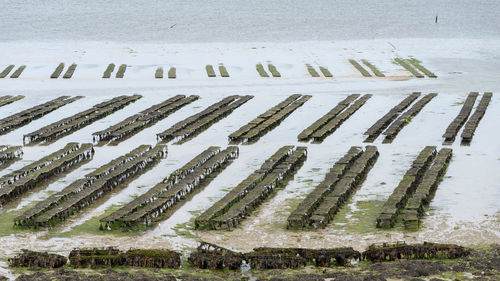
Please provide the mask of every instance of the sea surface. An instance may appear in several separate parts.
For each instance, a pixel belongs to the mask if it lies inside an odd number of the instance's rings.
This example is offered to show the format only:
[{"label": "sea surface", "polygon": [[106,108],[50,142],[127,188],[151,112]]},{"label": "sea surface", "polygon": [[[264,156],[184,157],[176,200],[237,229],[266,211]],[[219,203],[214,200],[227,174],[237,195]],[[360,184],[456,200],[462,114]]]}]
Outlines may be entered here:
[{"label": "sea surface", "polygon": [[256,0],[250,1],[235,0],[155,1],[128,0],[124,1],[103,1],[57,0],[50,1],[30,0],[7,1],[0,2],[0,41],[65,41],[69,40],[112,41],[136,41],[178,43],[201,42],[281,42],[311,40],[337,40],[387,38],[500,38],[500,1],[485,0],[481,1],[451,0],[440,1],[424,0],[417,1],[371,0],[346,0],[328,1],[324,0],[292,1],[277,0],[273,1]]}]

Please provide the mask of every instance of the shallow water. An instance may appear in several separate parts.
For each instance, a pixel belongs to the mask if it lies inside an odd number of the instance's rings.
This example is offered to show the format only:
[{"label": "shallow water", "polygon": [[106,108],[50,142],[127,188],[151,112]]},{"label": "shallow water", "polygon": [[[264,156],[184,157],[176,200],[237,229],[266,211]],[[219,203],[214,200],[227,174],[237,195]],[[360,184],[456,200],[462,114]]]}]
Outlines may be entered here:
[{"label": "shallow water", "polygon": [[[0,60],[28,63],[28,67],[21,78],[0,80],[4,94],[24,94],[27,98],[0,108],[0,118],[4,117],[61,95],[85,95],[82,99],[61,108],[21,128],[0,137],[0,143],[20,146],[24,134],[88,108],[113,96],[137,93],[145,97],[122,109],[49,145],[25,146],[23,160],[13,164],[8,170],[17,169],[62,147],[69,141],[92,142],[92,134],[150,106],[178,94],[198,94],[201,98],[116,146],[97,147],[93,160],[50,184],[48,188],[32,192],[12,207],[0,209],[0,214],[28,206],[47,196],[49,191],[58,191],[77,178],[142,144],[156,144],[156,134],[226,96],[234,94],[251,94],[255,97],[193,139],[181,145],[168,145],[169,153],[166,159],[122,189],[118,189],[82,214],[73,217],[60,227],[35,233],[20,233],[0,238],[0,257],[8,257],[21,248],[51,251],[66,254],[74,247],[93,247],[114,245],[126,250],[131,247],[157,247],[183,250],[195,247],[198,240],[205,240],[238,250],[249,250],[257,246],[287,246],[320,247],[349,246],[361,249],[374,242],[405,240],[409,242],[435,241],[465,244],[500,243],[499,202],[500,178],[496,172],[500,168],[497,124],[500,117],[499,77],[499,40],[395,39],[390,42],[397,47],[396,51],[384,40],[325,42],[204,44],[157,44],[57,43],[9,42],[0,44],[2,50],[20,50],[14,54],[0,53]],[[141,194],[210,145],[228,146],[228,135],[289,95],[294,93],[311,94],[312,98],[256,143],[240,145],[240,156],[213,181],[189,200],[170,217],[135,237],[122,237],[81,233],[70,238],[53,236],[83,224],[107,211],[113,205],[131,201],[135,195]],[[453,146],[454,156],[445,178],[438,189],[422,229],[416,232],[375,230],[375,220],[361,226],[353,212],[362,208],[357,204],[372,200],[383,201],[389,196],[419,151],[426,145],[441,145],[444,130],[458,112],[467,92],[474,90],[495,93],[470,147],[462,147],[457,140]],[[363,132],[408,94],[414,91],[439,93],[398,135],[392,144],[382,144],[382,136],[375,141],[381,155],[362,186],[349,202],[348,223],[339,220],[322,231],[294,232],[285,230],[286,219],[293,206],[320,182],[331,165],[353,145],[363,145]],[[261,165],[264,160],[282,145],[308,145],[308,158],[293,180],[246,219],[238,229],[230,232],[195,232],[190,221]],[[298,143],[296,137],[301,131],[351,93],[370,93],[374,96],[321,144]],[[424,79],[406,78],[401,81],[362,78],[347,62],[348,58],[366,58],[372,61],[388,75],[408,75],[390,61],[396,56],[411,56],[421,59],[426,67],[439,75],[438,79]],[[61,60],[79,63],[74,78],[67,80],[47,78]],[[101,80],[102,71],[110,61],[130,63],[124,79]],[[282,78],[262,79],[256,74],[255,63],[272,60],[282,74]],[[154,79],[153,71],[162,59],[178,67],[178,79]],[[307,75],[304,63],[328,66],[334,73],[335,79],[314,79]],[[204,70],[204,64],[220,62],[227,66],[231,77],[208,79]],[[366,212],[378,213],[377,205],[368,205]],[[179,236],[179,227],[191,232],[189,236]],[[371,230],[367,232],[351,231],[353,226]]]},{"label": "shallow water", "polygon": [[[229,246],[239,249],[245,249],[246,245],[257,245],[261,243],[270,243],[280,246],[298,233],[285,231],[286,218],[291,210],[289,201],[302,198],[319,183],[330,166],[353,145],[364,145],[362,132],[406,95],[399,90],[371,91],[374,95],[366,104],[321,144],[305,144],[295,141],[299,132],[325,113],[350,92],[342,90],[327,94],[306,89],[309,85],[299,91],[312,94],[313,98],[289,116],[276,128],[265,135],[257,143],[240,145],[240,156],[206,187],[187,202],[168,219],[161,222],[147,232],[138,241],[129,245],[139,245],[149,237],[154,237],[178,249],[196,244],[194,240],[176,236],[175,226],[184,224],[224,195],[230,187],[235,185],[260,166],[265,159],[284,144],[308,145],[308,159],[288,186],[267,202],[245,221],[240,228],[232,232],[214,232],[196,233],[209,240],[220,239]],[[498,223],[493,219],[500,208],[497,183],[500,179],[494,171],[498,169],[500,164],[497,153],[487,153],[488,149],[499,150],[489,133],[493,130],[498,116],[499,99],[494,97],[470,147],[462,147],[455,143],[453,161],[431,204],[431,211],[417,240],[433,238],[439,240],[440,234],[435,233],[437,226],[442,232],[457,236],[462,230],[455,230],[457,226],[471,224],[471,231],[491,229],[491,235],[487,239],[499,240]],[[428,104],[400,133],[392,144],[381,144],[381,137],[375,141],[381,154],[362,187],[355,195],[350,203],[354,210],[358,201],[386,200],[414,158],[425,145],[440,145],[441,135],[461,106],[452,105],[466,97],[465,93],[441,94]],[[95,216],[102,215],[112,204],[122,204],[129,201],[149,188],[210,145],[227,146],[227,135],[268,108],[284,99],[291,92],[258,90],[253,93],[257,96],[195,138],[182,145],[169,145],[169,155],[155,167],[129,184],[126,188],[117,191],[94,207],[86,210],[84,214],[72,218],[56,231],[68,231]],[[43,190],[34,192],[21,200],[18,209],[46,197],[49,190],[56,191],[95,168],[143,143],[156,144],[155,134],[188,116],[201,110],[229,93],[210,90],[200,90],[201,99],[116,146],[96,147],[96,152],[93,160],[67,175]],[[140,90],[144,98],[125,108],[48,146],[26,146],[24,161],[35,160],[71,141],[91,141],[91,134],[151,105],[162,101],[175,92],[165,90]],[[87,97],[68,107],[69,111],[47,116],[0,138],[5,143],[19,144],[22,133],[30,132],[42,122],[50,122],[104,100],[110,97],[96,95],[100,90],[73,90],[74,95],[86,93]],[[328,228],[311,235],[310,239],[302,238],[301,246],[322,246],[336,236],[348,237],[356,235],[367,238],[372,234],[355,234]],[[372,240],[380,239],[380,235],[395,237],[408,236],[405,232],[397,231],[386,232],[376,231]],[[62,240],[53,238],[33,245],[45,247]],[[7,239],[21,242],[31,234],[27,234]],[[244,244],[233,244],[238,241],[245,236],[250,240]],[[432,226],[438,221],[445,221],[445,225]],[[318,239],[316,235],[323,232],[325,239]],[[123,91],[107,90],[109,95]],[[244,88],[230,92],[245,93]],[[99,239],[93,243],[110,243]],[[55,89],[51,94],[64,93]],[[57,247],[63,249],[64,244]]]},{"label": "shallow water", "polygon": [[[499,38],[500,20],[494,12],[500,10],[500,3],[494,0],[484,1],[449,0],[441,1],[395,1],[387,0],[379,1],[357,0],[328,1],[324,0],[302,1],[245,1],[241,0],[235,1],[226,0],[220,1],[146,1],[136,0],[124,2],[108,1],[96,1],[92,2],[75,0],[39,1],[29,0],[13,1],[1,0],[0,5],[0,17],[2,21],[0,28],[0,41],[23,40],[44,40],[71,41],[75,40],[112,41],[187,42],[261,42],[265,41],[280,42],[308,40],[331,40],[422,37],[431,38]],[[434,22],[438,15],[438,23]]]}]

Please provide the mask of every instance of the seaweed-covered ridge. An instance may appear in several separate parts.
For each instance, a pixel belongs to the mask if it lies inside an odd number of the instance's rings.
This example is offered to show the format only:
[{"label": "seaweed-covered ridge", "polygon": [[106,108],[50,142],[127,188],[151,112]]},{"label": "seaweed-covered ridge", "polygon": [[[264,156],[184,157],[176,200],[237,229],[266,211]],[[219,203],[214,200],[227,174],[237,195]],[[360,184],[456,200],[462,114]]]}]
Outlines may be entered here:
[{"label": "seaweed-covered ridge", "polygon": [[100,222],[106,225],[100,229],[105,229],[116,227],[130,228],[142,224],[149,225],[156,221],[166,218],[162,214],[172,209],[191,194],[200,189],[239,156],[239,149],[235,146],[230,146],[223,150],[214,146],[204,151],[180,168],[172,173],[161,182],[157,184],[145,193],[136,198],[121,208],[100,220]]}]

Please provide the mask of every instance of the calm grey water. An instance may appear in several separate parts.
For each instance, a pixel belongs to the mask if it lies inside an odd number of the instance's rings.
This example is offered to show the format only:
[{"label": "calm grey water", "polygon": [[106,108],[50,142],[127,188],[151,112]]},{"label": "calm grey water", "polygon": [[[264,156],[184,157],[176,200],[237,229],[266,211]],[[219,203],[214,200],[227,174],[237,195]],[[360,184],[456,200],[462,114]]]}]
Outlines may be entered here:
[{"label": "calm grey water", "polygon": [[[276,0],[272,1],[256,0],[251,1],[235,0],[195,0],[146,1],[132,0],[122,1],[42,0],[24,0],[12,1],[0,0],[0,41],[27,40],[71,40],[177,42],[271,41],[281,42],[301,40],[331,40],[409,37],[484,38],[500,38],[500,1],[472,1],[460,0],[442,1],[424,0],[416,1],[382,0],[348,0],[328,1],[324,0],[292,1]],[[438,14],[438,24],[434,22]]]}]

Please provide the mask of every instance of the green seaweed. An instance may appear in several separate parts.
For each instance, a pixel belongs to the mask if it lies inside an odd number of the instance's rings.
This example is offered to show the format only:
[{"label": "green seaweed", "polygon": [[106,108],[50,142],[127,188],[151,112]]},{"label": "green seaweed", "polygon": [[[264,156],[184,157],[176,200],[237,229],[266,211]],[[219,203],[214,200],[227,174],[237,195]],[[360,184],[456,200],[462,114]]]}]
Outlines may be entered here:
[{"label": "green seaweed", "polygon": [[155,72],[155,78],[158,79],[162,79],[163,77],[163,73],[164,71],[162,67],[158,67]]},{"label": "green seaweed", "polygon": [[269,75],[265,70],[262,64],[257,64],[256,67],[257,72],[258,72],[261,77],[269,77]]},{"label": "green seaweed", "polygon": [[116,74],[116,78],[123,78],[124,76],[125,70],[126,72],[127,65],[125,64],[121,64],[119,67],[119,68]]},{"label": "green seaweed", "polygon": [[51,79],[55,79],[59,78],[59,77],[61,74],[64,68],[64,63],[60,63],[56,68],[53,73],[52,73],[50,77]]},{"label": "green seaweed", "polygon": [[5,78],[12,70],[15,66],[16,65],[10,65],[6,67],[0,74],[0,78]]},{"label": "green seaweed", "polygon": [[[26,96],[19,95],[17,96],[4,96],[1,98],[9,97],[5,99],[2,99],[0,102],[0,106],[4,106],[6,105],[14,102],[24,98]],[[8,161],[4,163],[5,165]],[[4,165],[2,164],[0,167],[1,167]]]},{"label": "green seaweed", "polygon": [[414,58],[413,58],[406,60],[408,61],[420,71],[426,75],[430,78],[437,78],[437,75],[436,75],[423,66],[422,66],[420,61]]},{"label": "green seaweed", "polygon": [[178,224],[173,227],[172,226],[172,230],[175,232],[175,236],[180,236],[193,239],[198,238],[194,231],[194,220],[195,216],[187,222]]},{"label": "green seaweed", "polygon": [[34,230],[29,229],[21,227],[15,227],[14,224],[14,219],[18,216],[22,214],[32,206],[26,206],[21,209],[17,210],[5,211],[0,214],[1,219],[0,220],[0,237],[7,236],[18,233],[29,232],[34,232]]},{"label": "green seaweed", "polygon": [[272,64],[268,64],[268,68],[271,73],[273,77],[281,77],[281,74],[278,72],[276,67]]},{"label": "green seaweed", "polygon": [[176,69],[175,67],[171,67],[168,72],[168,78],[171,79],[175,79],[176,77]]},{"label": "green seaweed", "polygon": [[21,65],[10,77],[11,78],[18,78],[24,70],[26,67],[25,65]]},{"label": "green seaweed", "polygon": [[320,71],[322,72],[324,76],[329,78],[334,76],[332,74],[328,69],[328,68],[321,66],[319,66]]},{"label": "green seaweed", "polygon": [[74,63],[72,64],[68,67],[68,68],[66,72],[63,76],[63,79],[69,79],[73,76],[74,72],[76,69],[77,65]]},{"label": "green seaweed", "polygon": [[356,207],[353,211],[348,203],[343,206],[336,215],[334,220],[331,223],[329,227],[330,228],[344,231],[348,233],[373,233],[379,231],[376,227],[374,222],[377,218],[380,210],[383,205],[384,201],[378,200],[369,200],[365,201],[358,201],[355,203]]},{"label": "green seaweed", "polygon": [[208,77],[216,77],[216,74],[214,69],[212,65],[206,65],[206,67],[205,67]]},{"label": "green seaweed", "polygon": [[374,65],[368,61],[364,59],[361,60],[361,61],[378,77],[385,77],[385,75]]},{"label": "green seaweed", "polygon": [[320,77],[319,73],[314,69],[314,67],[309,64],[306,64],[307,69],[309,73],[312,77]]},{"label": "green seaweed", "polygon": [[359,63],[352,59],[349,59],[349,61],[361,74],[365,77],[372,77],[372,76],[366,69],[362,67]]},{"label": "green seaweed", "polygon": [[107,67],[104,73],[103,74],[102,78],[109,78],[111,77],[111,73],[114,71],[115,65],[114,63],[110,63]]},{"label": "green seaweed", "polygon": [[219,71],[221,75],[221,77],[229,77],[229,73],[228,73],[226,68],[225,66],[221,64],[220,66],[219,64]]},{"label": "green seaweed", "polygon": [[82,224],[75,226],[68,231],[64,232],[55,231],[48,234],[49,237],[71,237],[76,235],[80,235],[84,233],[96,235],[107,235],[109,234],[120,237],[125,236],[136,236],[142,234],[145,227],[139,227],[129,230],[125,232],[119,228],[103,231],[99,229],[100,224],[100,219],[109,215],[120,208],[123,205],[117,205],[113,204],[101,215],[93,217],[86,221]]},{"label": "green seaweed", "polygon": [[403,67],[413,75],[418,78],[425,78],[423,77],[425,76],[420,73],[414,68],[406,61],[400,58],[395,58],[394,60],[395,62]]}]

